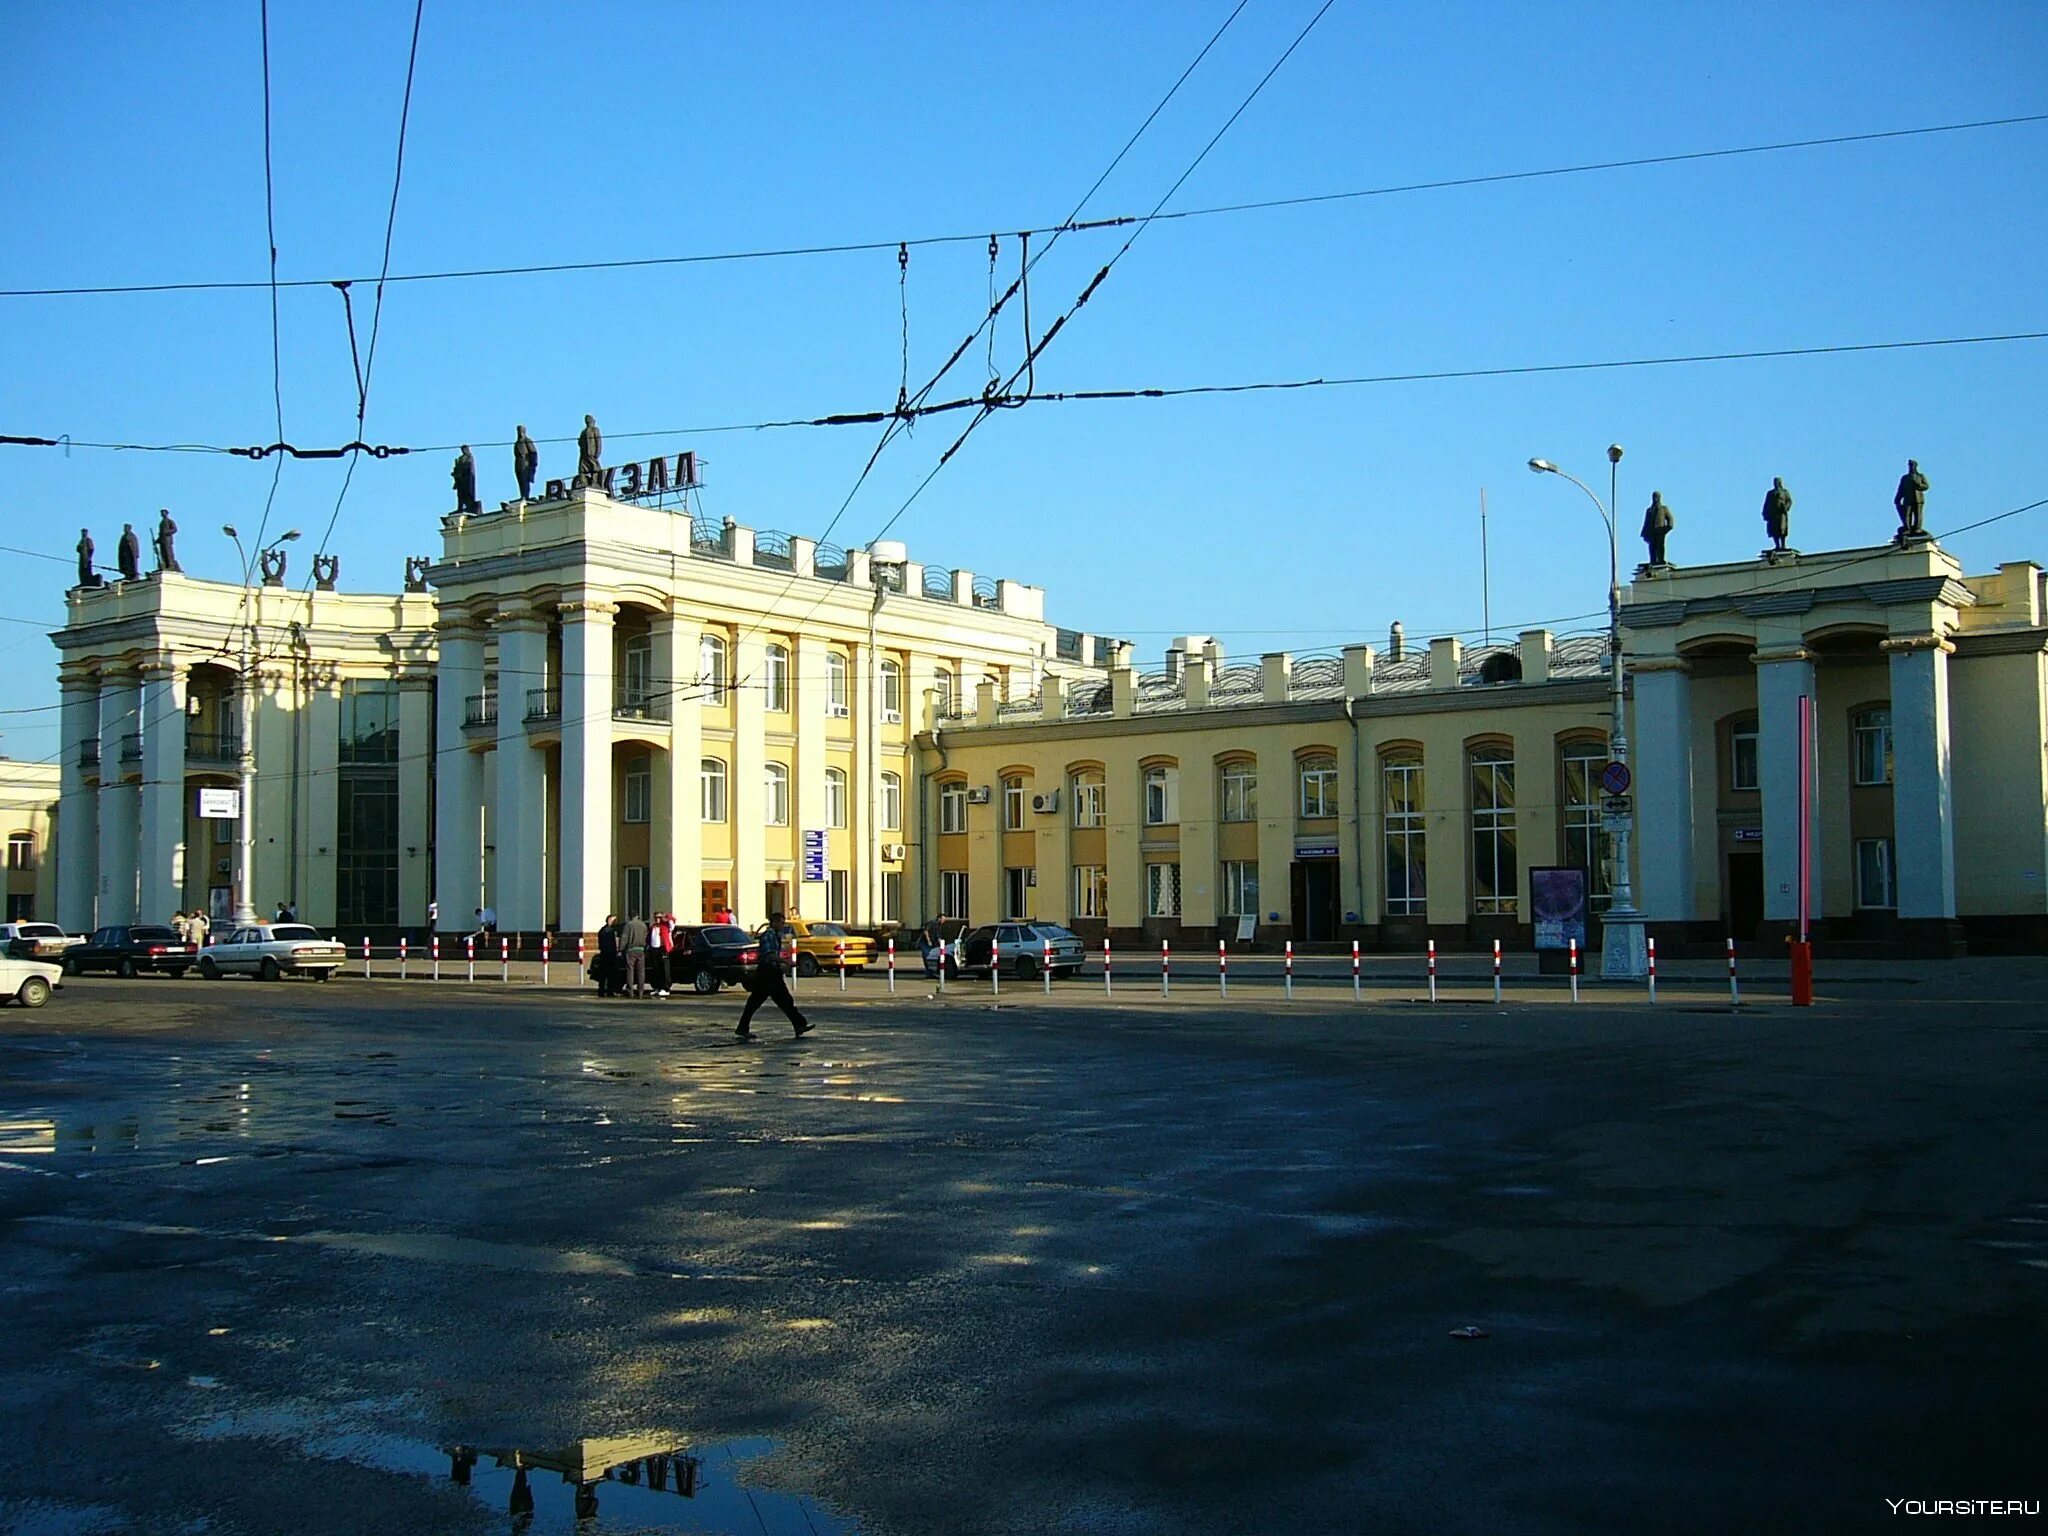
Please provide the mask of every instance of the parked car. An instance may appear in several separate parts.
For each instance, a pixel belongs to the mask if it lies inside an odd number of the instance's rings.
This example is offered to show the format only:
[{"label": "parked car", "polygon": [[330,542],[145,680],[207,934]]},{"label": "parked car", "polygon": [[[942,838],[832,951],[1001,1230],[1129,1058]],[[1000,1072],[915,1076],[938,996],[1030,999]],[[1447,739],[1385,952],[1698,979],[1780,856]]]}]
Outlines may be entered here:
[{"label": "parked car", "polygon": [[326,982],[347,961],[345,946],[322,936],[314,927],[305,924],[270,922],[231,929],[224,938],[200,952],[196,966],[203,977],[212,980],[230,974],[245,974],[276,982],[286,974],[309,975]]},{"label": "parked car", "polygon": [[59,964],[10,956],[0,957],[0,998],[11,998],[30,1008],[41,1007],[48,1001],[54,988],[61,984],[62,968]]},{"label": "parked car", "polygon": [[85,943],[70,948],[61,959],[63,973],[72,977],[91,971],[113,971],[127,978],[143,972],[161,973],[181,978],[194,962],[197,946],[179,939],[168,925],[111,925],[96,929]]},{"label": "parked car", "polygon": [[862,970],[875,960],[875,943],[870,937],[850,933],[841,923],[789,917],[785,919],[785,927],[794,937],[796,974],[803,977],[814,977],[824,970],[836,970],[839,964],[839,946],[844,946],[846,968],[850,971]]},{"label": "parked car", "polygon": [[940,971],[940,947],[942,940],[947,947],[947,976],[957,976],[958,970],[954,948],[971,929],[971,925],[963,919],[939,918],[929,920],[916,930],[916,939],[926,977],[937,978]]},{"label": "parked car", "polygon": [[948,973],[988,974],[993,966],[999,966],[1003,972],[1021,978],[1037,978],[1048,965],[1055,978],[1075,975],[1085,962],[1086,948],[1078,936],[1062,926],[1018,921],[983,926],[968,934],[961,942],[958,962]]},{"label": "parked car", "polygon": [[722,924],[693,928],[676,928],[676,946],[670,960],[672,988],[687,984],[700,994],[713,994],[724,984],[743,985],[747,971],[756,964],[759,950],[755,937],[739,926]]},{"label": "parked car", "polygon": [[56,924],[32,921],[0,923],[0,953],[21,958],[58,960],[69,949],[85,943],[83,936],[68,935]]}]

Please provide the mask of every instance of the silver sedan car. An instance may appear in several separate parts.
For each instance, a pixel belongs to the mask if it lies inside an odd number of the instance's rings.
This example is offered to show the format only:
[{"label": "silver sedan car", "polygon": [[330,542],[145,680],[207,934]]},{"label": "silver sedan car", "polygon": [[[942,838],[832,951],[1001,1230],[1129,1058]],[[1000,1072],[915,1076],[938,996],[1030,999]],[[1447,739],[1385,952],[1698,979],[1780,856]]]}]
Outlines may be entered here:
[{"label": "silver sedan car", "polygon": [[311,975],[325,982],[346,962],[346,950],[340,943],[324,938],[311,925],[287,923],[258,923],[231,930],[223,939],[203,949],[196,964],[200,974],[209,980],[240,972],[273,982],[288,974]]}]

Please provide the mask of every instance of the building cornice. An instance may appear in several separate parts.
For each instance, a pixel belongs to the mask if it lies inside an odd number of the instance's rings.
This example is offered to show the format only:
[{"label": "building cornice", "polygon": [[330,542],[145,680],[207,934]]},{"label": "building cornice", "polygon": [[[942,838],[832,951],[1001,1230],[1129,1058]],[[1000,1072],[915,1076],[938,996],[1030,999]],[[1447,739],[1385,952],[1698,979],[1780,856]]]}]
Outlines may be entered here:
[{"label": "building cornice", "polygon": [[2048,627],[2031,627],[2018,629],[1975,632],[1958,632],[1950,636],[1956,654],[1962,658],[1982,656],[2032,654],[2048,651]]},{"label": "building cornice", "polygon": [[1816,608],[1851,605],[1887,607],[1944,605],[1958,610],[1976,605],[1976,595],[1958,578],[1943,574],[1776,590],[1736,592],[1623,604],[1618,618],[1623,627],[1635,631],[1674,627],[1692,619],[1733,615],[1751,619],[1803,614]]}]

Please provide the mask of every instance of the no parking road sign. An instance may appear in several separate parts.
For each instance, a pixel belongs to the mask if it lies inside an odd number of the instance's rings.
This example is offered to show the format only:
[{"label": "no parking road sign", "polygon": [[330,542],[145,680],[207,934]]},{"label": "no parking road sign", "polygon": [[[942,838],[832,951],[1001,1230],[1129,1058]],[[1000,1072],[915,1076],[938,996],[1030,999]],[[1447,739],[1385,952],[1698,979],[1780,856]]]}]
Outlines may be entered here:
[{"label": "no parking road sign", "polygon": [[1601,787],[1610,796],[1620,796],[1626,794],[1631,787],[1632,777],[1630,770],[1625,764],[1617,761],[1609,761],[1602,770],[1600,778]]}]

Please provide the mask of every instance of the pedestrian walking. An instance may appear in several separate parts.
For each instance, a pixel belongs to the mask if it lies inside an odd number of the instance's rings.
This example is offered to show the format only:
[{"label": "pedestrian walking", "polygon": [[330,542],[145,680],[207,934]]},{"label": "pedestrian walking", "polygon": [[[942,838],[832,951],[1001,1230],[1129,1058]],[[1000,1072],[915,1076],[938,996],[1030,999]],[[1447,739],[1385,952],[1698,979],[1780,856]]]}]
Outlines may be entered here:
[{"label": "pedestrian walking", "polygon": [[187,922],[188,941],[200,948],[206,947],[209,941],[210,921],[204,911],[195,908],[189,915]]},{"label": "pedestrian walking", "polygon": [[598,933],[598,951],[594,966],[594,976],[599,997],[609,997],[616,994],[619,971],[618,920],[616,914],[608,914]]},{"label": "pedestrian walking", "polygon": [[624,989],[627,995],[637,999],[646,995],[646,963],[649,931],[647,923],[636,913],[627,918],[620,930],[620,948],[624,962]]},{"label": "pedestrian walking", "polygon": [[796,1006],[784,978],[782,957],[787,941],[782,912],[771,914],[768,925],[758,936],[756,965],[748,980],[749,997],[738,1022],[735,1038],[742,1041],[753,1039],[749,1023],[763,1001],[773,1001],[791,1022],[795,1037],[800,1037],[814,1028]]}]

